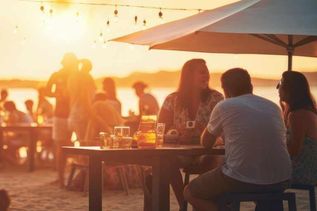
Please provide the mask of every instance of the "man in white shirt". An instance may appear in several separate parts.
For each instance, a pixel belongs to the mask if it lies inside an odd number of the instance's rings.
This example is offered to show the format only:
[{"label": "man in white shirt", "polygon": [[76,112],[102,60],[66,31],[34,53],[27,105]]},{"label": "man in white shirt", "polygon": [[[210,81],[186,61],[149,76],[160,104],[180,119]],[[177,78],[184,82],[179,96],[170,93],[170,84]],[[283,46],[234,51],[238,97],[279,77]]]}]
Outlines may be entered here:
[{"label": "man in white shirt", "polygon": [[291,173],[291,164],[286,145],[286,131],[279,107],[271,101],[252,94],[253,89],[250,76],[246,70],[239,68],[235,68],[229,70],[222,75],[221,81],[224,92],[227,99],[217,104],[211,114],[209,122],[201,137],[201,144],[207,148],[211,148],[215,142],[216,138],[220,136],[224,137],[225,147],[225,161],[223,165],[196,178],[186,187],[184,193],[187,200],[199,211],[207,211],[218,210],[218,200],[224,193],[231,192],[254,192],[283,191],[287,186]]}]

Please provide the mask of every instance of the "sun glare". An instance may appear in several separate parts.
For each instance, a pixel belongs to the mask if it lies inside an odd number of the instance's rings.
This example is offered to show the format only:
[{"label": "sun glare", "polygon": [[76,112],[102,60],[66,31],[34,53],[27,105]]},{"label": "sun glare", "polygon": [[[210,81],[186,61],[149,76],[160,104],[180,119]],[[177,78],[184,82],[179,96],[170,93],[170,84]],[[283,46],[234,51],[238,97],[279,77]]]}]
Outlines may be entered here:
[{"label": "sun glare", "polygon": [[65,11],[65,12],[57,14],[51,17],[47,17],[45,21],[46,35],[47,37],[60,42],[72,42],[80,40],[84,35],[86,31],[86,23],[83,17],[75,14],[77,13],[73,11]]}]

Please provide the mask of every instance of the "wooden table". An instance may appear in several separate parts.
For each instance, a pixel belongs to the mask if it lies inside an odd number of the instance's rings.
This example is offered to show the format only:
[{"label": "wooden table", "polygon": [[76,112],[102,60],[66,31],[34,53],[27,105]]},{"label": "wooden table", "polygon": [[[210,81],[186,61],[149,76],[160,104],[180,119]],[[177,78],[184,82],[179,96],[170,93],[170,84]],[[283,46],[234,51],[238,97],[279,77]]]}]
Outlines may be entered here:
[{"label": "wooden table", "polygon": [[164,146],[156,149],[100,149],[100,147],[63,147],[64,153],[71,154],[84,155],[89,157],[89,211],[102,211],[102,161],[113,162],[120,162],[128,164],[136,164],[152,166],[152,172],[153,176],[152,185],[152,211],[170,211],[169,174],[170,161],[178,156],[197,156],[207,154],[223,155],[225,153],[223,148],[208,150],[200,146],[182,146],[170,147]]},{"label": "wooden table", "polygon": [[36,143],[38,140],[38,135],[40,132],[49,130],[51,133],[52,129],[52,125],[42,125],[32,124],[30,125],[1,125],[0,128],[0,161],[3,162],[3,142],[4,132],[27,132],[30,136],[29,142],[28,145],[28,170],[30,171],[34,171],[35,167],[35,159],[36,147]]}]

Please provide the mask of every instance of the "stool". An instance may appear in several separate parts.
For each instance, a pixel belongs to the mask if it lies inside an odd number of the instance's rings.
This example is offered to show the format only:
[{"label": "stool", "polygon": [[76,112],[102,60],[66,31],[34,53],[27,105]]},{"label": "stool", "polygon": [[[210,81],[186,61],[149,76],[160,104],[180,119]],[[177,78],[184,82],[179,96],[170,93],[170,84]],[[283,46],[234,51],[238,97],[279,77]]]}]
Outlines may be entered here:
[{"label": "stool", "polygon": [[[283,210],[283,205],[282,203],[284,200],[289,202],[288,203],[289,211],[297,211],[295,197],[295,193],[287,192],[281,193],[283,192],[274,192],[270,193],[266,192],[267,193],[229,193],[225,194],[225,196],[221,198],[221,204],[226,205],[226,204],[230,204],[230,210],[233,211],[240,211],[240,202],[245,202],[252,201],[257,202],[260,204],[262,202],[279,201],[281,202],[280,206],[278,210]],[[267,209],[266,210],[262,209],[259,207],[257,207],[256,211],[266,211]],[[268,209],[272,211],[277,211],[277,209]]]},{"label": "stool", "polygon": [[316,211],[316,207],[315,190],[315,185],[296,184],[291,184],[290,188],[293,189],[305,190],[309,191],[310,210],[312,211]]}]

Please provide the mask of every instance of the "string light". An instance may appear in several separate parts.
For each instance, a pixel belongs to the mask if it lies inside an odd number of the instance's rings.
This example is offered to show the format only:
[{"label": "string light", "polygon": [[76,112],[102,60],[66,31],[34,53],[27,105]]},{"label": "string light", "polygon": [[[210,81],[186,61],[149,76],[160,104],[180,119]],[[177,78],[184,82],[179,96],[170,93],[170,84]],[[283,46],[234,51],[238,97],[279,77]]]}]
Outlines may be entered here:
[{"label": "string light", "polygon": [[196,11],[200,12],[204,10],[197,8],[192,9],[184,8],[175,8],[165,7],[149,6],[137,5],[121,4],[117,4],[93,2],[77,2],[61,1],[57,1],[49,0],[45,1],[33,0],[20,0],[18,1],[32,2],[43,3],[43,2],[47,3],[58,4],[64,4],[83,5],[99,6],[103,6],[128,7],[138,8],[149,9],[167,10],[176,11]]},{"label": "string light", "polygon": [[41,12],[44,13],[45,12],[45,8],[42,4],[40,7]]},{"label": "string light", "polygon": [[15,35],[17,33],[19,28],[18,25],[16,25],[13,32]]},{"label": "string light", "polygon": [[117,5],[115,5],[114,16],[117,17],[118,17],[118,12]]},{"label": "string light", "polygon": [[161,7],[160,10],[158,14],[159,18],[161,18],[162,20],[163,16],[163,12],[161,11]]},{"label": "string light", "polygon": [[[94,6],[106,6],[114,8],[113,13],[114,18],[110,21],[109,16],[106,20],[106,28],[104,32],[100,32],[98,37],[92,42],[92,47],[97,47],[97,41],[100,41],[104,46],[108,45],[104,39],[105,33],[110,31],[110,24],[118,22],[119,11],[119,7],[137,8],[154,10],[157,16],[160,20],[160,22],[163,22],[164,12],[169,11],[190,11],[195,12],[195,11],[199,13],[205,10],[199,9],[177,8],[164,7],[152,6],[135,5],[125,4],[116,4],[101,2],[95,2],[87,1],[81,2],[81,0],[71,1],[67,1],[45,0],[17,0],[20,1],[29,2],[40,3],[40,10],[43,15],[43,25],[50,19],[46,19],[47,15],[52,16],[56,11],[46,5],[51,4],[51,5],[62,4],[81,5]],[[139,27],[139,22],[141,26],[146,27],[149,23],[148,19],[143,18],[139,15],[136,14],[130,18],[133,19],[134,27]],[[79,11],[74,13],[76,19],[78,23],[80,15]],[[17,33],[19,29],[17,25],[14,30],[14,33]],[[25,38],[24,41],[25,43]]]},{"label": "string light", "polygon": [[103,38],[103,33],[101,31],[99,34],[99,40],[101,43],[104,39]]},{"label": "string light", "polygon": [[138,16],[135,16],[134,19],[135,26],[137,24],[138,20]]}]

